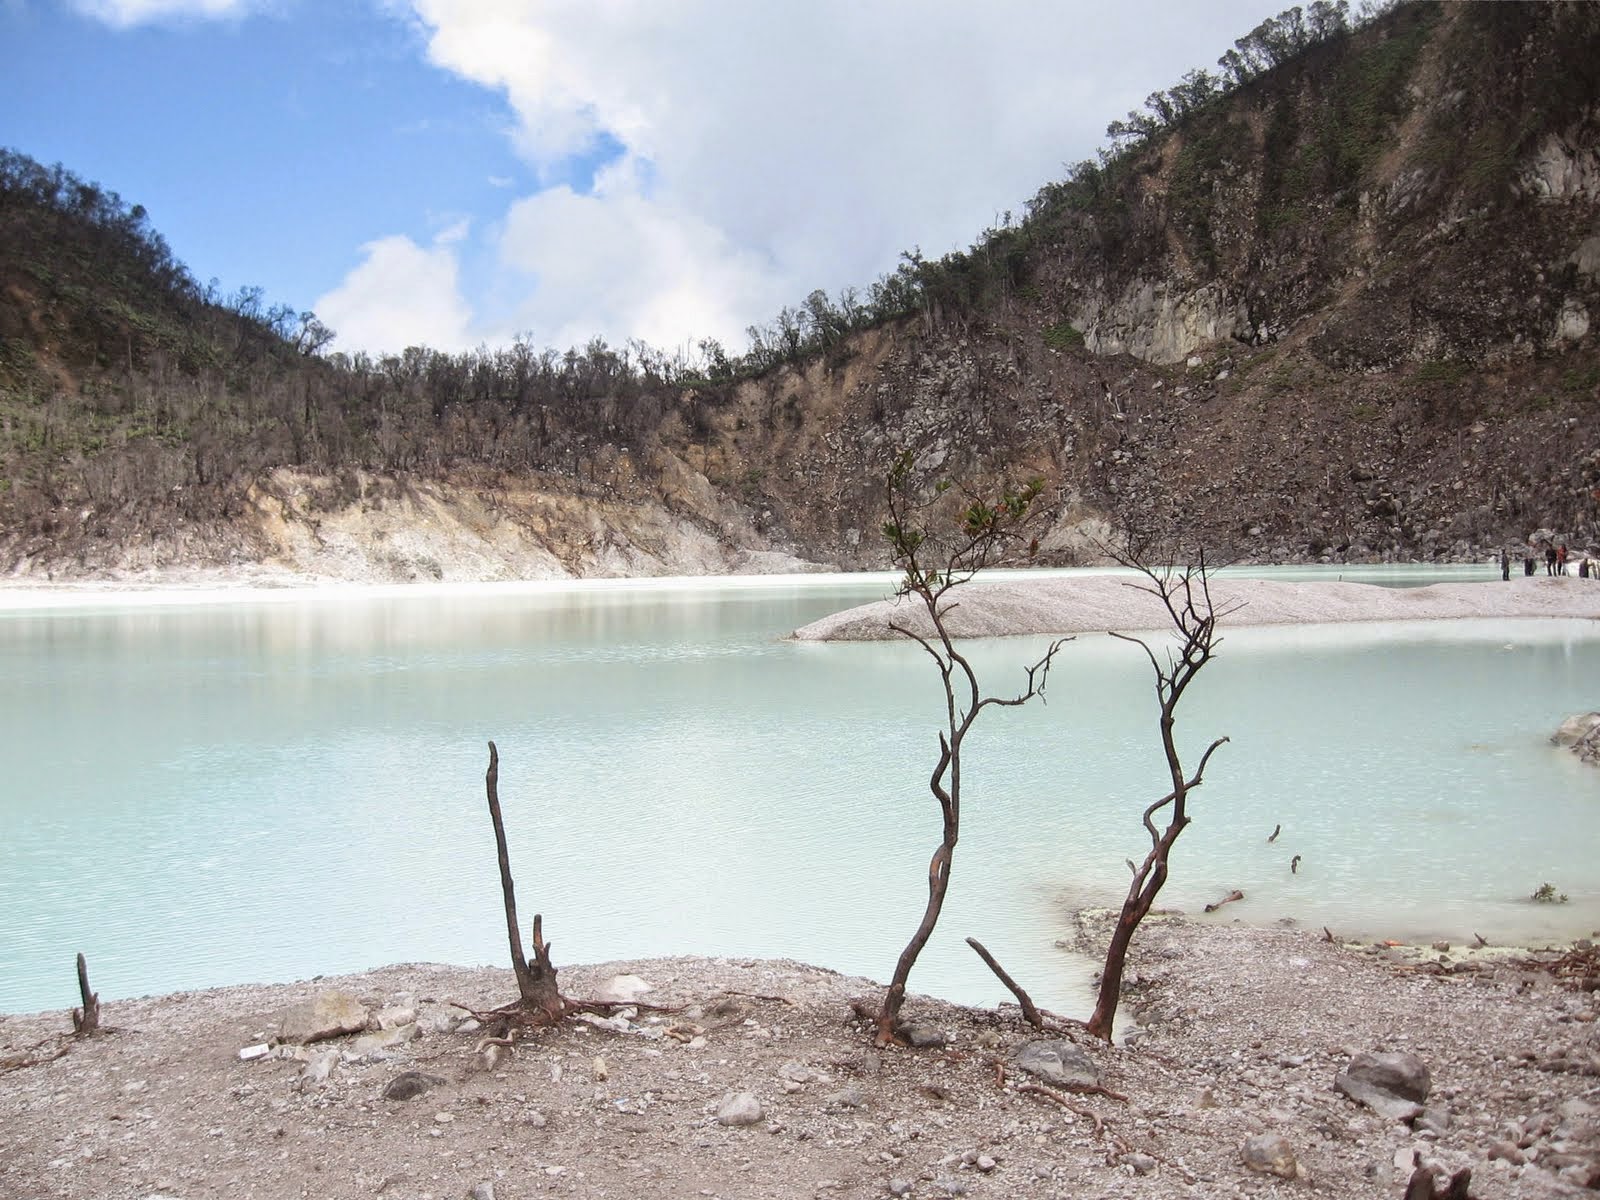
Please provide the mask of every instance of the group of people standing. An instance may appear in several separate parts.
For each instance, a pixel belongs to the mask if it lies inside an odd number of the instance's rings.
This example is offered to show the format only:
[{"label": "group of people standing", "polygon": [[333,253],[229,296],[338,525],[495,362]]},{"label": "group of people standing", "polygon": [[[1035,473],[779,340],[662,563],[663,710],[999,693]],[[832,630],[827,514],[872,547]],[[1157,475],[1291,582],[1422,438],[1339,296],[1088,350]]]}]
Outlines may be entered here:
[{"label": "group of people standing", "polygon": [[[1529,545],[1523,558],[1524,576],[1536,575],[1538,549],[1542,548],[1546,571],[1549,576],[1566,575],[1569,555],[1568,545],[1541,539],[1537,547]],[[1579,558],[1577,573],[1582,579],[1596,575],[1598,565],[1586,555]],[[1500,564],[1503,580],[1509,580],[1511,560],[1508,549],[1501,549]]]}]

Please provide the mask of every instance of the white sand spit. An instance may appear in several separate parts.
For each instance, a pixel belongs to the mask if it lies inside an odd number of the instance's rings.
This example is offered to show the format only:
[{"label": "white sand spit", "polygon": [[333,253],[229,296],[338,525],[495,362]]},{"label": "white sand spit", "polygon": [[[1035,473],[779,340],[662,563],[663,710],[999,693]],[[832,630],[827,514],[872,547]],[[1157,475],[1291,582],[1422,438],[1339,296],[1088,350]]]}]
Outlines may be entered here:
[{"label": "white sand spit", "polygon": [[[1481,618],[1600,618],[1600,581],[1570,577],[1519,577],[1512,580],[1437,584],[1415,588],[1393,588],[1353,582],[1288,582],[1241,578],[1220,574],[1210,580],[1210,598],[1228,626]],[[1146,579],[1130,573],[970,583],[952,591],[946,626],[954,637],[979,637],[1161,629],[1168,621]],[[855,607],[815,621],[793,632],[793,639],[805,641],[879,640],[896,637],[891,621],[923,635],[932,632],[926,613],[919,604],[890,599]]]}]

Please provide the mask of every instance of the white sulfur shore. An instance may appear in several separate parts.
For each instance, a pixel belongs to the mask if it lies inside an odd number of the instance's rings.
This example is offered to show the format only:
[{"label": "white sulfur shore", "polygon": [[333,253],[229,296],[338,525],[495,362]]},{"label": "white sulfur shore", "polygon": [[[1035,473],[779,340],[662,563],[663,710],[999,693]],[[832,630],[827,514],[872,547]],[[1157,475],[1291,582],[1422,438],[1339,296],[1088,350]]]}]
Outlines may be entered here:
[{"label": "white sulfur shore", "polygon": [[[1213,575],[1208,586],[1214,609],[1232,626],[1490,618],[1600,619],[1600,581],[1573,577],[1518,577],[1508,581],[1443,583],[1414,588],[1395,588],[1341,581],[1289,582],[1218,576]],[[1129,574],[972,582],[953,591],[947,611],[947,629],[956,638],[1163,629],[1168,620],[1147,579]],[[881,640],[896,637],[891,622],[922,634],[932,632],[924,608],[897,599],[869,603],[833,614],[795,630],[791,637],[801,641]]]}]

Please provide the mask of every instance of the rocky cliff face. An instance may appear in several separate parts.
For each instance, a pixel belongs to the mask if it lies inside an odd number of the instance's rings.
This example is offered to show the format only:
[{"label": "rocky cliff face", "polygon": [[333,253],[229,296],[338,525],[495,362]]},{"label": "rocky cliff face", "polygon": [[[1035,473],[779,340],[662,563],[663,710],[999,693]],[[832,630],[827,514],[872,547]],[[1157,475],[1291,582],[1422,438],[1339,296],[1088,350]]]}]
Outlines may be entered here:
[{"label": "rocky cliff face", "polygon": [[14,573],[63,575],[262,563],[341,578],[434,578],[681,573],[887,565],[879,526],[887,464],[909,448],[924,479],[952,478],[985,490],[1004,478],[1043,477],[1050,527],[1040,544],[1045,562],[1089,562],[1127,532],[1243,561],[1441,560],[1484,557],[1544,526],[1577,547],[1600,544],[1600,71],[1600,8],[1584,4],[1416,5],[1312,50],[1189,116],[1085,187],[1046,187],[1012,240],[1022,255],[1012,285],[958,311],[929,302],[919,315],[853,335],[821,358],[666,396],[642,434],[584,435],[560,468],[519,469],[461,458],[409,470],[271,468],[209,506],[81,504],[0,536],[0,556]]}]

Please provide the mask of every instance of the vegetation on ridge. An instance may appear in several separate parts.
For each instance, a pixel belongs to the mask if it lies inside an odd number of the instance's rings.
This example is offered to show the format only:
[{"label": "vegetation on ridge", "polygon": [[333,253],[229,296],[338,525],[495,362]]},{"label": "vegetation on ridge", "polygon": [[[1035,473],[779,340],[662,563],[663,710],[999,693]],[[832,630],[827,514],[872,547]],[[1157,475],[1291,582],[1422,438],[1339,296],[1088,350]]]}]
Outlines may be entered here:
[{"label": "vegetation on ridge", "polygon": [[[132,534],[158,541],[198,527],[244,529],[255,489],[285,466],[337,481],[316,503],[345,504],[362,494],[357,472],[416,478],[542,479],[549,486],[682,506],[661,473],[687,468],[755,516],[759,531],[814,557],[853,562],[886,443],[961,447],[949,469],[975,480],[1001,462],[1039,471],[1053,511],[1079,501],[1116,522],[1201,520],[1219,550],[1242,538],[1297,536],[1297,553],[1439,552],[1460,512],[1477,538],[1508,522],[1576,522],[1594,483],[1568,456],[1600,374],[1590,335],[1551,336],[1562,320],[1581,330],[1594,280],[1572,264],[1592,196],[1543,197],[1528,165],[1551,144],[1581,158],[1594,144],[1600,12],[1587,5],[1443,5],[1421,0],[1351,23],[1338,3],[1289,10],[1242,37],[1215,73],[1195,71],[1117,124],[1098,162],[1079,164],[966,250],[931,261],[914,250],[863,295],[815,293],[753,334],[742,356],[707,341],[694,356],[598,342],[560,353],[526,343],[453,355],[421,348],[380,356],[330,354],[322,323],[246,288],[226,297],[195,282],[136,208],[105,190],[11,152],[0,166],[0,510],[6,563],[92,562]],[[1335,467],[1289,478],[1294,456],[1268,456],[1247,481],[1219,475],[1245,430],[1281,420],[1285,447],[1310,434],[1317,458],[1358,457],[1375,494],[1345,496]],[[1502,451],[1468,473],[1464,492],[1435,477],[1446,439],[1487,420]],[[1215,400],[1235,415],[1190,428],[1192,406]]]}]

